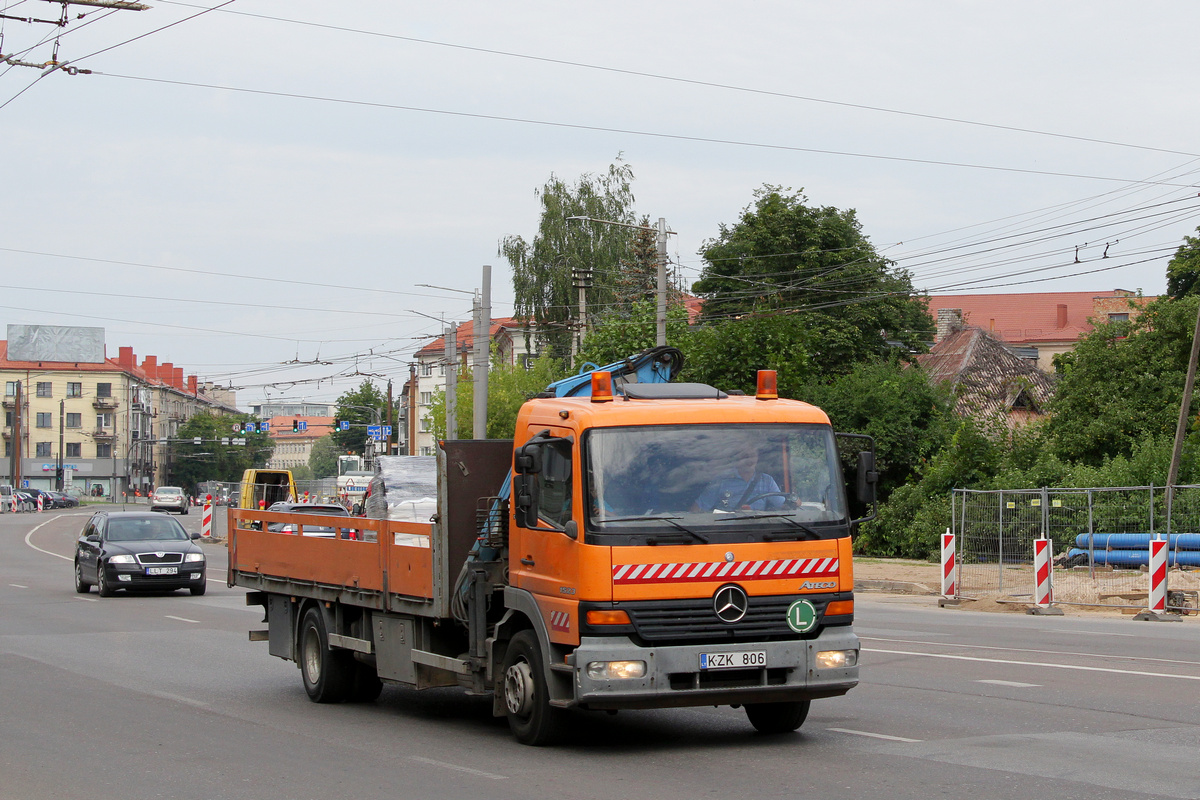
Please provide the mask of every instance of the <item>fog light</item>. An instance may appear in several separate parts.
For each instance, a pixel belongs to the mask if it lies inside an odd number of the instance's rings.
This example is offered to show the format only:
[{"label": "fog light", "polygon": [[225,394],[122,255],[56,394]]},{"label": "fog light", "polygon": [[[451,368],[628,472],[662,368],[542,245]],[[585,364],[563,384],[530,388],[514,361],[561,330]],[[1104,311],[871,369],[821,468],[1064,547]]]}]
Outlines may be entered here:
[{"label": "fog light", "polygon": [[200,579],[201,575],[201,573],[190,573],[190,579],[192,580],[196,580]]},{"label": "fog light", "polygon": [[131,582],[132,576],[128,574],[119,574],[117,577],[120,582]]},{"label": "fog light", "polygon": [[588,662],[587,667],[587,675],[593,679],[619,679],[642,678],[646,673],[646,663],[642,661],[613,661],[609,662]]},{"label": "fog light", "polygon": [[857,665],[857,656],[858,654],[856,650],[837,650],[833,651],[822,651],[817,653],[816,658],[816,664],[819,669],[837,669],[853,667]]}]

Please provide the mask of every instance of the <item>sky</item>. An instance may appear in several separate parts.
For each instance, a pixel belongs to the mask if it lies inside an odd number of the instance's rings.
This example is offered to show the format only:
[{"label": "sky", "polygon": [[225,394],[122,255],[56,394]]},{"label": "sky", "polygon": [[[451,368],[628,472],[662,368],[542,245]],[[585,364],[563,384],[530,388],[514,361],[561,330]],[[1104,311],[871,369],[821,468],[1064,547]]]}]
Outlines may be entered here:
[{"label": "sky", "polygon": [[492,267],[493,317],[512,314],[511,270],[497,249],[504,236],[534,237],[540,220],[537,192],[553,174],[570,183],[621,160],[633,169],[636,214],[668,221],[670,259],[686,284],[700,277],[702,245],[736,220],[764,184],[803,191],[812,205],[853,209],[874,246],[930,293],[1139,290],[1160,295],[1170,255],[1200,224],[1200,117],[1194,31],[1200,28],[1200,4],[1183,0],[991,3],[864,0],[841,2],[485,2],[150,1],[143,12],[71,6],[66,27],[10,19],[58,19],[62,6],[43,0],[1,0],[0,53],[37,65],[54,58],[88,74],[0,64],[0,323],[103,326],[110,358],[123,345],[235,390],[241,408],[270,400],[332,401],[364,380],[402,385],[415,352],[449,320],[467,321],[484,264]]}]

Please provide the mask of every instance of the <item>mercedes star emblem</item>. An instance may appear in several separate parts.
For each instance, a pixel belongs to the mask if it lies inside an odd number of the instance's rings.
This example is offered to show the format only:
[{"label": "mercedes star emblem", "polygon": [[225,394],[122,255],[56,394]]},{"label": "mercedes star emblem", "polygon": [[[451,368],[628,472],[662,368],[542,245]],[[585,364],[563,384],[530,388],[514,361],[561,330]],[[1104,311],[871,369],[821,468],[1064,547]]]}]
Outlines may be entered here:
[{"label": "mercedes star emblem", "polygon": [[744,590],[739,586],[732,584],[720,587],[714,595],[713,602],[714,611],[717,617],[726,623],[736,623],[744,617],[748,609],[748,598]]}]

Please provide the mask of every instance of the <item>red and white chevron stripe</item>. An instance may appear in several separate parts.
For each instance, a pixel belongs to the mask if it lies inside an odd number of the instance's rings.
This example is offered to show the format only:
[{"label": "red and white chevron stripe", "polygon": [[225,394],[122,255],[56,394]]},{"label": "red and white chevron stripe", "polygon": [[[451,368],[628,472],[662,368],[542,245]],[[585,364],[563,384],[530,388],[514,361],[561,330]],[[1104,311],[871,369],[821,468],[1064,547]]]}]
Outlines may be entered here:
[{"label": "red and white chevron stripe", "polygon": [[618,585],[705,582],[736,579],[740,581],[767,580],[787,578],[829,576],[838,575],[839,562],[836,557],[822,558],[720,562],[702,562],[662,564],[626,564],[613,566],[613,584]]},{"label": "red and white chevron stripe", "polygon": [[568,612],[562,611],[552,611],[549,612],[551,629],[562,632],[570,632],[570,616]]}]

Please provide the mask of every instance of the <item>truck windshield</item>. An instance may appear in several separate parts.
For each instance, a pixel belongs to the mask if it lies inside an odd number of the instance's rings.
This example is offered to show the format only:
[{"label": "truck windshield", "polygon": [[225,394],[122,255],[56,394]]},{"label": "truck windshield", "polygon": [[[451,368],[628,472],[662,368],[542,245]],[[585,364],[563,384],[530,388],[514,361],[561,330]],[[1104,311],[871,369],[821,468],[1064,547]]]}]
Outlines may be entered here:
[{"label": "truck windshield", "polygon": [[669,533],[680,527],[704,536],[737,530],[789,533],[799,539],[840,535],[847,516],[842,474],[832,429],[822,424],[791,424],[693,425],[592,429],[585,440],[588,528],[598,534]]}]

